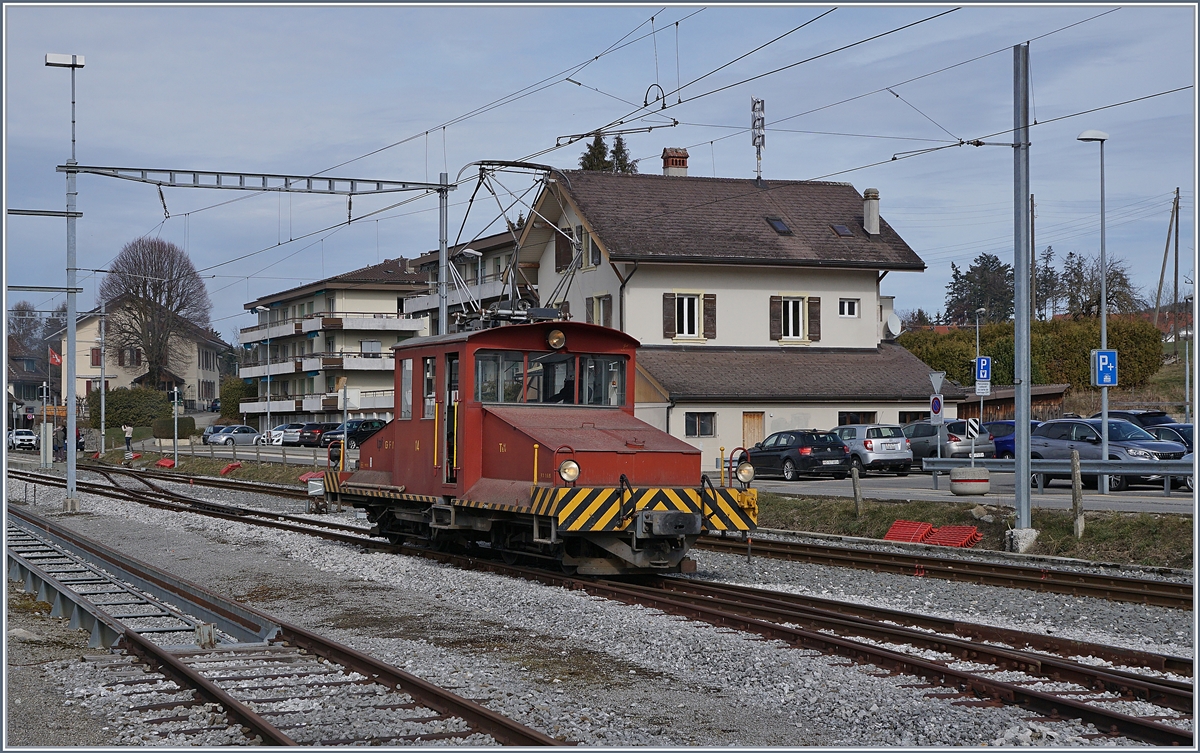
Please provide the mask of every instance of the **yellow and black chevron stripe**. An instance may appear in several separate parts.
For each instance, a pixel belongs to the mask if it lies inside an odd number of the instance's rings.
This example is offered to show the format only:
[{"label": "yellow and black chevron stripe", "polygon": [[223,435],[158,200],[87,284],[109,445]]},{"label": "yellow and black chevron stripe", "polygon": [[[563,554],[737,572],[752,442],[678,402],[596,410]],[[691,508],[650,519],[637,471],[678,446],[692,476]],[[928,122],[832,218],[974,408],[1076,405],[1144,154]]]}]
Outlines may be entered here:
[{"label": "yellow and black chevron stripe", "polygon": [[697,488],[636,488],[632,490],[609,487],[534,487],[532,494],[532,512],[539,515],[552,515],[556,517],[559,531],[621,531],[627,528],[635,512],[643,510],[664,510],[688,512],[704,512],[706,529],[713,530],[747,531],[755,529],[757,516],[757,491],[752,489],[742,491],[725,488],[715,488],[712,495]]}]

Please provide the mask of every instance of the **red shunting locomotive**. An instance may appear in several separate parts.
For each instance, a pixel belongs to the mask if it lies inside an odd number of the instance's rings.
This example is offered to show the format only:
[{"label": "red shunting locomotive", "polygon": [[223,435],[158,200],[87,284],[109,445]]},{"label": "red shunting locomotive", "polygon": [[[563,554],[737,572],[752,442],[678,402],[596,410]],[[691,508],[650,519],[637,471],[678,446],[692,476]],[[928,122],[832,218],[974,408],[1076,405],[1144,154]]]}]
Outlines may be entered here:
[{"label": "red shunting locomotive", "polygon": [[634,417],[634,369],[637,341],[623,332],[590,324],[553,321],[505,326],[409,340],[395,346],[395,417],[388,425],[363,443],[357,471],[326,474],[326,499],[365,509],[376,533],[395,542],[421,542],[437,547],[474,544],[492,548],[511,563],[519,557],[556,561],[567,571],[591,574],[692,571],[695,564],[684,556],[697,537],[708,531],[751,531],[756,527],[757,491],[746,487],[754,474],[749,464],[738,469],[736,486],[715,485],[701,473],[701,451]]}]

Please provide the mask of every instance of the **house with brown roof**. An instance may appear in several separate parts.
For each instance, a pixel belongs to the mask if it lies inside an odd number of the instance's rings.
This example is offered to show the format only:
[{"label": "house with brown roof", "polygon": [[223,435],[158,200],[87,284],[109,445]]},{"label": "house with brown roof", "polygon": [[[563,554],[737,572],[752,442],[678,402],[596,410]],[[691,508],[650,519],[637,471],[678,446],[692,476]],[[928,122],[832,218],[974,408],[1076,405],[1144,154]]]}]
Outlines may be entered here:
[{"label": "house with brown roof", "polygon": [[[868,188],[862,195],[849,183],[688,177],[685,150],[664,150],[664,174],[624,174],[571,170],[554,172],[539,197],[519,239],[520,262],[538,267],[541,306],[560,306],[574,318],[620,328],[640,341],[636,412],[639,417],[698,446],[715,461],[720,447],[750,446],[772,432],[796,428],[825,428],[852,422],[902,423],[928,415],[930,368],[891,340],[892,297],[880,294],[880,283],[890,272],[923,272],[926,264],[881,216],[879,192]],[[951,406],[961,390],[948,384],[943,389]],[[546,300],[552,290],[566,289],[562,300]],[[566,274],[575,274],[570,287],[557,285]]]},{"label": "house with brown roof", "polygon": [[355,418],[392,418],[394,383],[392,345],[411,337],[429,334],[429,319],[423,315],[414,315],[405,308],[409,296],[427,292],[428,282],[404,259],[399,257],[261,297],[243,306],[258,321],[239,331],[239,342],[246,351],[238,375],[255,386],[258,396],[242,401],[240,408],[249,424],[263,430],[285,423],[316,421],[341,422],[344,408]]},{"label": "house with brown roof", "polygon": [[[48,370],[48,352],[43,348],[28,350],[15,336],[7,335],[6,409],[8,418],[6,424],[8,429],[33,427],[36,418],[29,418],[40,414],[41,406],[40,387],[52,382]],[[57,402],[58,390],[55,384],[49,397],[51,406]]]},{"label": "house with brown roof", "polygon": [[[177,387],[186,410],[204,410],[219,396],[220,358],[232,348],[216,332],[198,326],[174,314],[169,314],[177,320],[177,335],[171,335],[169,363],[162,364],[157,384],[148,384],[149,362],[139,347],[114,347],[111,335],[107,344],[101,338],[101,312],[98,308],[80,315],[76,325],[76,393],[81,413],[85,410],[87,395],[101,387],[102,371],[105,390],[142,386],[169,392]],[[105,315],[111,318],[118,315],[123,303],[122,297],[107,302]],[[58,339],[62,354],[67,352],[65,328],[53,336]]]}]

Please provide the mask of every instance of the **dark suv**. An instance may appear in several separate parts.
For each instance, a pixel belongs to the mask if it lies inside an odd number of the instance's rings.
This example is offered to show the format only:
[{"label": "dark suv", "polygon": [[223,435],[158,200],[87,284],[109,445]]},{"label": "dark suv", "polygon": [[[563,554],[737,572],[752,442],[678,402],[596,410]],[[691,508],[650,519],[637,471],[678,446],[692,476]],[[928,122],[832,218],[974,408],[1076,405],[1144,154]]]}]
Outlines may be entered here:
[{"label": "dark suv", "polygon": [[831,432],[808,429],[779,432],[771,435],[750,449],[744,458],[754,466],[756,474],[780,474],[787,480],[796,480],[800,474],[830,474],[836,479],[845,479],[849,471],[851,459],[850,450],[840,438]]},{"label": "dark suv", "polygon": [[[1101,421],[1097,419],[1057,419],[1043,423],[1031,433],[1031,458],[1069,459],[1073,449],[1078,451],[1081,460],[1101,460]],[[1178,460],[1182,458],[1187,448],[1179,443],[1159,440],[1140,427],[1128,421],[1109,419],[1109,459],[1124,461]],[[1109,490],[1118,491],[1126,489],[1131,481],[1146,481],[1145,477],[1109,475]],[[1069,476],[1052,476],[1046,473],[1045,478],[1069,478]],[[1095,483],[1095,476],[1087,477],[1089,483]]]},{"label": "dark suv", "polygon": [[[383,428],[387,423],[381,419],[352,419],[345,424],[349,431],[348,448],[353,449],[358,447],[368,438]],[[321,435],[319,442],[321,447],[326,447],[335,442],[341,442],[344,434],[343,425],[339,425],[334,429],[326,432]]]},{"label": "dark suv", "polygon": [[320,446],[320,441],[321,437],[325,432],[330,431],[340,426],[340,424],[334,423],[321,423],[314,422],[310,423],[306,423],[299,433],[298,445],[314,447]]},{"label": "dark suv", "polygon": [[[1171,424],[1176,423],[1175,419],[1164,411],[1158,410],[1108,410],[1108,416],[1109,420],[1125,420],[1143,428],[1161,424]],[[1099,420],[1103,414],[1098,411],[1090,418]]]}]

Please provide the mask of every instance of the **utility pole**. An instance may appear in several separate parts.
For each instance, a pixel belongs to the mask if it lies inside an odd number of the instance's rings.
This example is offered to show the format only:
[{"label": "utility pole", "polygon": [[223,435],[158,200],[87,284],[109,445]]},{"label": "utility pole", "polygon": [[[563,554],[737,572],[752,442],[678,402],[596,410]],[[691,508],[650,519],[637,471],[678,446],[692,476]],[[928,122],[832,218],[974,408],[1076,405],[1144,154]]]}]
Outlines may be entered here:
[{"label": "utility pole", "polygon": [[106,345],[105,337],[106,325],[106,301],[101,299],[101,315],[99,323],[101,359],[100,408],[101,414],[101,456],[106,452]]},{"label": "utility pole", "polygon": [[439,302],[438,313],[438,326],[436,334],[448,334],[447,292],[448,222],[448,173],[439,173],[440,188],[438,189],[439,203],[439,222],[438,291]]},{"label": "utility pole", "polygon": [[[1173,230],[1177,232],[1175,224],[1178,213],[1178,187],[1172,205],[1172,210],[1168,222],[1168,231],[1158,286],[1156,296],[1153,324],[1157,328],[1159,315],[1161,307],[1161,297],[1170,250]],[[1178,265],[1176,261],[1176,287],[1177,285]],[[1178,259],[1178,246],[1176,246],[1176,260]]]},{"label": "utility pole", "polygon": [[1030,208],[1029,214],[1030,222],[1030,311],[1031,321],[1036,320],[1037,273],[1035,230],[1035,220],[1036,216],[1034,195],[1031,192],[1029,200]]},{"label": "utility pole", "polygon": [[1029,89],[1028,84],[1029,48],[1028,43],[1014,46],[1014,217],[1015,343],[1014,393],[1015,421],[1015,505],[1017,514],[1016,529],[1031,528],[1030,491],[1030,421],[1031,417],[1030,308],[1029,282],[1030,278],[1030,215],[1031,198],[1029,188]]},{"label": "utility pole", "polygon": [[[76,286],[76,245],[77,203],[76,172],[68,170],[67,175],[66,195],[67,231],[67,257],[66,271],[68,291],[66,295],[67,342],[65,350],[64,399],[66,411],[67,458],[66,467],[66,495],[64,501],[64,512],[78,511],[78,499],[76,489],[77,454],[75,441],[76,421],[76,299],[73,290]],[[71,158],[67,164],[70,169],[76,166],[76,102],[75,81],[76,69],[84,67],[83,56],[73,55],[46,54],[45,66],[70,68],[71,74]]]}]

